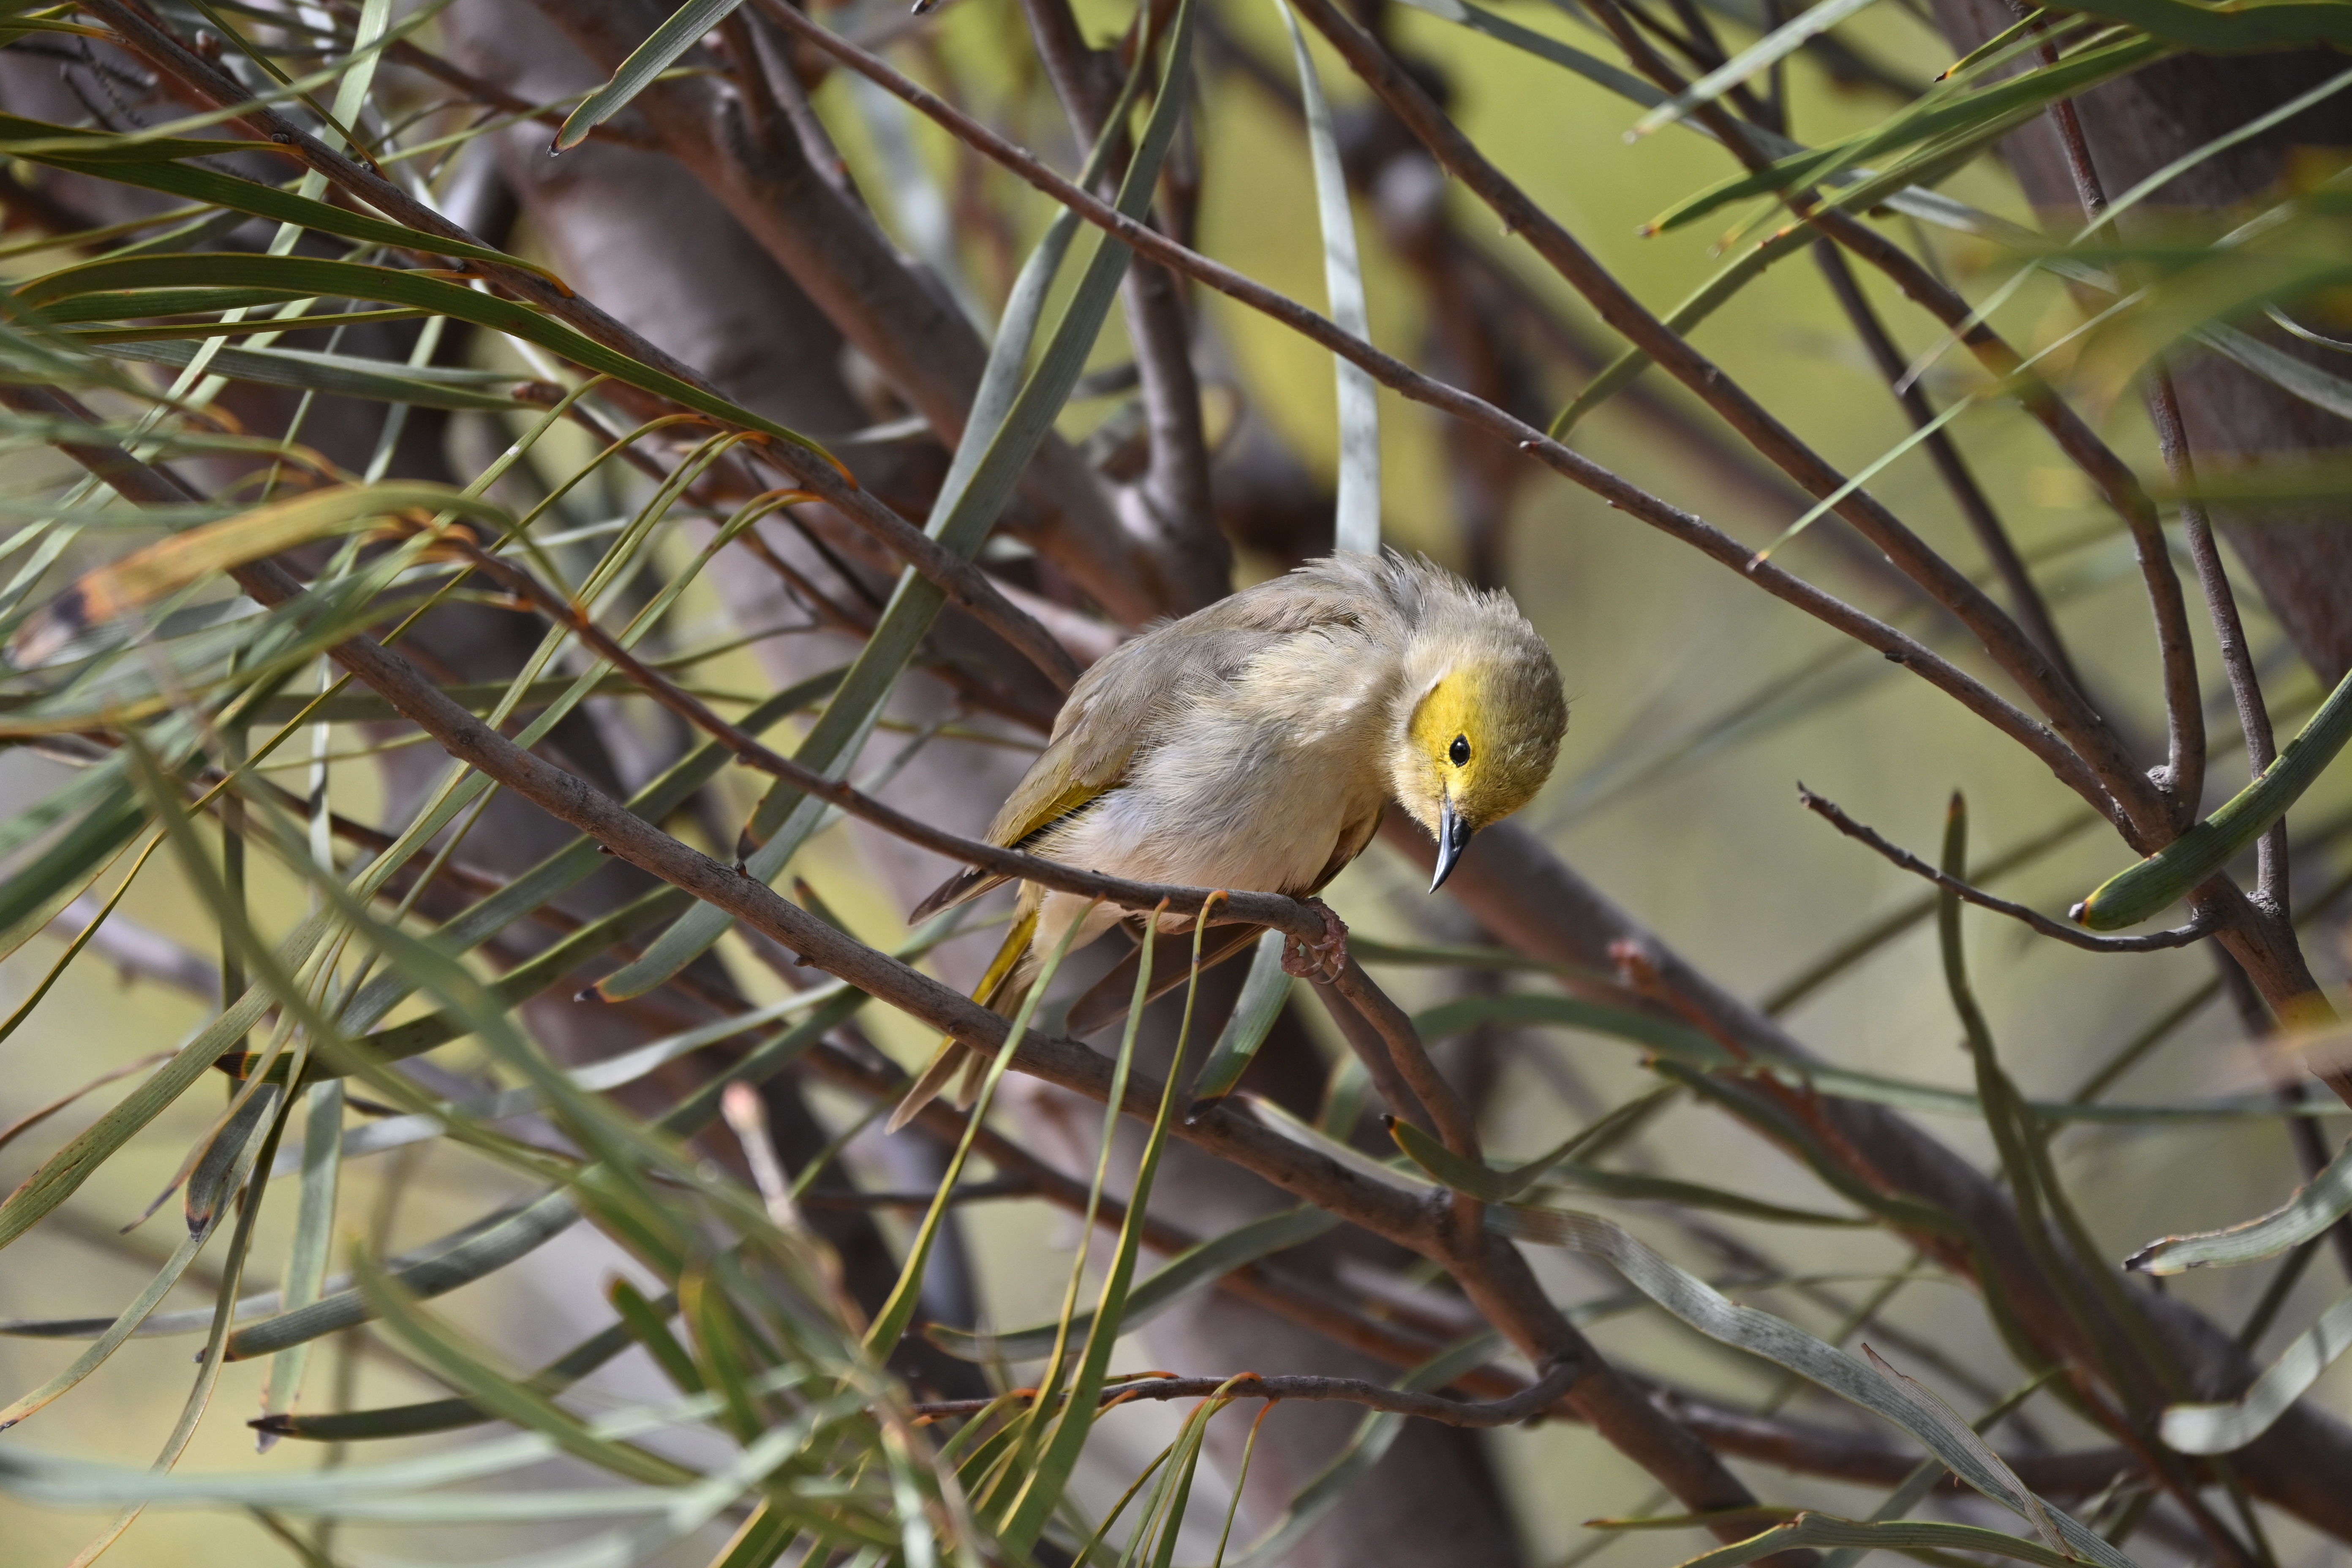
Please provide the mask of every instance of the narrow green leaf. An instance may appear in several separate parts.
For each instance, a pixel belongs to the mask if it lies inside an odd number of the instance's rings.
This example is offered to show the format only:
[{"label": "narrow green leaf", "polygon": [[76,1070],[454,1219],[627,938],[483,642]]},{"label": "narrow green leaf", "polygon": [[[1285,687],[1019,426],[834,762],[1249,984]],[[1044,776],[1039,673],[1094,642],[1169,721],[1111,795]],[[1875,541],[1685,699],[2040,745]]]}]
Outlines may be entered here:
[{"label": "narrow green leaf", "polygon": [[743,0],[687,0],[625,58],[607,82],[590,94],[564,121],[550,150],[557,154],[576,146],[598,125],[617,113],[740,5]]},{"label": "narrow green leaf", "polygon": [[2125,1268],[2160,1276],[2210,1264],[2234,1265],[2271,1258],[2319,1235],[2352,1209],[2352,1144],[2347,1144],[2307,1184],[2277,1210],[2240,1225],[2210,1232],[2168,1237],[2149,1244],[2126,1260]]},{"label": "narrow green leaf", "polygon": [[1672,1178],[1614,1171],[1572,1161],[1557,1166],[1548,1179],[1567,1186],[1614,1198],[1670,1202],[1685,1207],[1723,1213],[1769,1223],[1835,1227],[1871,1227],[1880,1223],[1876,1215],[1840,1214],[1779,1205],[1725,1189]]},{"label": "narrow green leaf", "polygon": [[615,1474],[649,1485],[672,1486],[697,1479],[694,1472],[634,1445],[604,1437],[543,1394],[489,1363],[484,1352],[420,1310],[415,1298],[401,1288],[395,1277],[363,1254],[354,1257],[355,1274],[375,1316],[431,1372],[498,1416],[550,1436],[561,1449]]},{"label": "narrow green leaf", "polygon": [[320,539],[356,531],[404,512],[456,512],[512,525],[506,510],[443,484],[404,481],[385,484],[330,487],[248,510],[235,516],[174,534],[87,573],[21,626],[10,641],[9,657],[20,668],[42,665],[76,637],[219,572]]},{"label": "narrow green leaf", "polygon": [[[1059,1506],[1097,1415],[1111,1353],[1119,1336],[1153,1187],[1173,1119],[1200,983],[1202,942],[1210,927],[1204,919],[1195,923],[1193,952],[1185,1004],[1160,1101],[1129,1190],[1126,1220],[1101,1289],[1066,1401],[1054,1419],[1050,1435],[1034,1468],[1024,1475],[998,1535],[1011,1554],[1025,1557],[1042,1535],[1046,1521]],[[1161,93],[1182,97],[1189,53],[1192,0],[1181,0],[1168,46],[1169,65]],[[1132,1060],[1134,1026],[1139,1021],[1149,971],[1139,973],[1137,1003],[1121,1058]],[[1125,1085],[1119,1080],[1107,1111],[1119,1110]]]},{"label": "narrow green leaf", "polygon": [[2179,1452],[2203,1455],[2230,1453],[2251,1443],[2266,1432],[2341,1354],[2352,1347],[2352,1294],[2335,1301],[2305,1332],[2295,1339],[2238,1400],[2227,1403],[2175,1405],[2163,1411],[2158,1432],[2167,1445]]},{"label": "narrow green leaf", "polygon": [[1635,1099],[1570,1134],[1552,1150],[1511,1170],[1499,1171],[1455,1153],[1415,1126],[1393,1116],[1386,1119],[1389,1131],[1405,1155],[1449,1188],[1490,1203],[1507,1203],[1520,1195],[1556,1166],[1598,1141],[1611,1138],[1655,1111],[1676,1090],[1669,1087]]},{"label": "narrow green leaf", "polygon": [[50,800],[80,806],[81,814],[66,831],[35,855],[14,867],[0,888],[0,931],[12,929],[96,877],[148,820],[145,805],[123,777],[121,769],[104,763]]},{"label": "narrow green leaf", "polygon": [[[504,888],[444,923],[428,940],[453,954],[466,952],[610,863],[595,841],[583,835],[520,876]],[[702,742],[628,800],[626,808],[648,822],[659,822],[718,773],[731,759],[731,753],[716,740]],[[833,689],[844,672],[837,669],[816,676],[765,700],[739,721],[739,728],[756,735]],[[367,984],[341,1020],[351,1029],[366,1028],[411,993],[408,981],[390,973]],[[541,719],[565,714],[584,691],[575,679],[566,699],[551,704]],[[443,822],[453,816],[462,802],[455,799],[444,807]],[[534,726],[524,736],[534,740],[541,731]]]},{"label": "narrow green leaf", "polygon": [[[305,1092],[305,1134],[294,1235],[280,1289],[283,1309],[295,1311],[320,1299],[330,1258],[337,1205],[341,1151],[344,1097],[342,1083],[331,1079],[312,1084]],[[295,1410],[308,1369],[309,1344],[305,1342],[274,1356],[263,1395],[264,1415],[283,1415]],[[275,1438],[267,1429],[260,1441],[265,1450]]]},{"label": "narrow green leaf", "polygon": [[152,190],[357,241],[512,267],[548,277],[545,268],[498,250],[446,239],[291,192],[175,160],[181,158],[217,158],[238,143],[192,140],[171,142],[121,141],[118,145],[91,147],[88,153],[55,149],[60,138],[84,139],[84,133],[15,116],[0,115],[0,145],[32,162],[112,183]]},{"label": "narrow green leaf", "polygon": [[[1633,1286],[1699,1333],[1770,1361],[1897,1426],[1917,1438],[1968,1484],[2026,1519],[2047,1518],[2073,1554],[2109,1568],[2131,1568],[2131,1560],[2079,1522],[2031,1493],[1947,1407],[1769,1313],[1732,1302],[1703,1281],[1675,1266],[1618,1226],[1592,1215],[1555,1209],[1542,1216],[1542,1233],[1524,1237],[1605,1259]],[[1504,1235],[1521,1235],[1523,1210],[1499,1206],[1486,1210],[1488,1226]]]},{"label": "narrow green leaf", "polygon": [[2215,874],[2277,822],[2315,781],[2352,736],[2352,674],[2339,683],[2297,737],[2287,743],[2269,767],[2240,793],[2160,852],[2106,880],[2073,910],[2075,921],[2095,931],[2117,931],[2156,915]]},{"label": "narrow green leaf", "polygon": [[[1250,967],[1232,1012],[1193,1087],[1193,1112],[1229,1093],[1238,1082],[1273,1027],[1290,994],[1289,977],[1282,967],[1283,933],[1270,930],[1259,937]],[[1355,951],[1359,958],[1368,957],[1359,947]]]},{"label": "narrow green leaf", "polygon": [[[1647,109],[1666,101],[1666,95],[1648,81],[1615,65],[1547,35],[1534,31],[1466,0],[1404,0],[1414,8],[1495,39],[1567,69]],[[1712,138],[1711,133],[1693,121],[1684,121],[1691,129]],[[1775,152],[1792,151],[1792,146],[1779,146]]]},{"label": "narrow green leaf", "polygon": [[690,1355],[668,1328],[667,1320],[678,1309],[675,1291],[666,1296],[658,1307],[625,1279],[615,1278],[608,1288],[607,1296],[621,1318],[620,1329],[635,1343],[642,1346],[681,1394],[693,1394],[706,1392],[706,1381]]},{"label": "narrow green leaf", "polygon": [[322,299],[368,300],[415,307],[533,342],[592,372],[597,372],[739,427],[791,443],[832,461],[820,444],[733,402],[641,363],[520,303],[465,287],[427,273],[296,256],[252,256],[228,253],[178,253],[82,263],[27,282],[17,296],[36,305],[106,289],[163,286],[276,287]]},{"label": "narrow green leaf", "polygon": [[1863,132],[1825,146],[1780,159],[1762,170],[1728,178],[1669,207],[1645,226],[1654,233],[1682,226],[1736,200],[1796,190],[1818,183],[1874,153],[1916,145],[1953,132],[1980,128],[2001,117],[2031,111],[2141,68],[2174,51],[2170,46],[2149,38],[2129,38],[2089,48],[2077,55],[1969,92],[1937,92]]},{"label": "narrow green leaf", "polygon": [[[268,1434],[303,1440],[331,1442],[362,1441],[455,1430],[497,1419],[489,1411],[469,1398],[458,1397],[377,1409],[313,1415],[268,1415],[248,1424]],[[558,1394],[639,1342],[630,1323],[616,1322],[580,1343],[534,1374],[528,1384],[538,1393]],[[646,1303],[647,1310],[665,1314],[675,1310],[675,1297],[666,1296],[657,1303]]]},{"label": "narrow green leaf", "polygon": [[2192,0],[2069,0],[2061,9],[2116,21],[2198,51],[2228,55],[2318,46],[2342,49],[2352,48],[2352,9],[2336,0],[2259,0],[2251,4],[2204,5]]},{"label": "narrow green leaf", "polygon": [[[1329,316],[1336,325],[1363,342],[1371,338],[1352,208],[1330,108],[1300,27],[1286,0],[1274,0],[1290,37],[1299,84],[1316,187]],[[1377,553],[1381,540],[1381,458],[1376,384],[1367,370],[1334,354],[1339,437],[1334,550],[1342,552]]]},{"label": "narrow green leaf", "polygon": [[[540,1247],[577,1221],[580,1210],[569,1193],[549,1191],[502,1210],[377,1268],[406,1299],[425,1300],[488,1276]],[[226,1342],[226,1358],[231,1362],[278,1352],[371,1319],[370,1301],[361,1289],[339,1290],[297,1310],[281,1313],[234,1331]]]},{"label": "narrow green leaf", "polygon": [[155,1308],[178,1282],[212,1236],[220,1217],[216,1214],[212,1226],[202,1231],[184,1235],[170,1256],[136,1299],[100,1332],[94,1342],[62,1371],[0,1409],[0,1431],[15,1426],[74,1387],[100,1365],[152,1315]]},{"label": "narrow green leaf", "polygon": [[[220,347],[206,361],[209,373],[232,380],[286,386],[336,395],[446,409],[512,410],[525,405],[509,393],[489,389],[520,385],[526,378],[509,372],[487,372],[453,367],[396,365],[353,356],[299,350]],[[99,351],[107,357],[183,368],[193,363],[200,345],[193,341],[169,341],[113,342]]]},{"label": "narrow green leaf", "polygon": [[2045,1568],[2070,1568],[2080,1554],[2062,1554],[2036,1542],[1975,1526],[1906,1521],[1864,1523],[1807,1511],[1786,1524],[1685,1561],[1677,1568],[1734,1568],[1782,1552],[1808,1548],[1847,1547],[1909,1553],[1924,1552],[1975,1552],[2039,1564]]},{"label": "narrow green leaf", "polygon": [[1695,109],[1712,102],[1770,68],[1816,37],[1865,9],[1874,0],[1822,0],[1705,75],[1670,100],[1643,116],[1626,135],[1631,142],[1683,118]]},{"label": "narrow green leaf", "polygon": [[919,1301],[923,1278],[953,1192],[998,1086],[1077,929],[1075,921],[1046,960],[1009,1026],[968,1118],[966,1129],[939,1183],[934,1197],[908,1250],[894,1290],[876,1315],[864,1342],[869,1353],[885,1358],[907,1331]]}]

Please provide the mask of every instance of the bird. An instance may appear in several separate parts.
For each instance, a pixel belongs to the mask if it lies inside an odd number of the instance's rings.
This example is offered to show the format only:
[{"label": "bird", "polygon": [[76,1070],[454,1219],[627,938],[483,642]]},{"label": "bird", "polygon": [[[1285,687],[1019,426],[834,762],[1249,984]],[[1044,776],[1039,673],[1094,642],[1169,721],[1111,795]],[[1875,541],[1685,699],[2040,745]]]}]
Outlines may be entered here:
[{"label": "bird", "polygon": [[[1550,650],[1506,591],[1476,589],[1427,558],[1388,551],[1320,557],[1179,618],[1158,623],[1098,659],[1072,688],[1043,751],[988,826],[987,842],[1132,880],[1312,898],[1367,847],[1392,799],[1437,842],[1433,894],[1449,879],[1475,832],[1520,809],[1549,777],[1569,719],[1561,676]],[[1046,952],[1087,942],[1131,915],[1104,901],[1024,883],[1006,937],[974,993],[975,1000],[1007,1017],[1016,1014]],[[889,1127],[902,1127],[962,1068],[974,1090],[984,1060],[950,1037],[899,1104]],[[951,877],[910,912],[910,924],[981,896],[1010,879],[976,867]],[[1286,969],[1337,974],[1346,930],[1320,901],[1326,938],[1285,951]],[[1162,929],[1184,929],[1189,917],[1166,916]]]}]

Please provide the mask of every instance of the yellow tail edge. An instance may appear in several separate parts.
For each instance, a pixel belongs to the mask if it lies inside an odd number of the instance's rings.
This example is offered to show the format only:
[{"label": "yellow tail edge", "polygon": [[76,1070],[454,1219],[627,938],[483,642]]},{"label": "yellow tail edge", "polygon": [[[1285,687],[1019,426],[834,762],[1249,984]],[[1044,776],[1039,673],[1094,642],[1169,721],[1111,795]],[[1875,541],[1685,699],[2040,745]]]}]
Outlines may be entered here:
[{"label": "yellow tail edge", "polygon": [[[885,1130],[893,1134],[908,1122],[961,1071],[964,1081],[958,1086],[958,1103],[967,1107],[976,1096],[985,1071],[983,1057],[967,1051],[954,1036],[943,1037],[931,1058],[893,1112]],[[1039,918],[1034,908],[1017,915],[998,951],[975,988],[972,999],[1002,1015],[1018,1007],[1021,992],[1007,990],[1012,979],[1034,941]]]}]

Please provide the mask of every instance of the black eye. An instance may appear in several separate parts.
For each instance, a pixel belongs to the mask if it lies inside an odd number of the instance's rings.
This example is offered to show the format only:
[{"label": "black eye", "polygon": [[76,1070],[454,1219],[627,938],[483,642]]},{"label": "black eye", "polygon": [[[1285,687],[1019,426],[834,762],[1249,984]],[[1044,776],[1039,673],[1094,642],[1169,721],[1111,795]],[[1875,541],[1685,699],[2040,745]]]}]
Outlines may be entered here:
[{"label": "black eye", "polygon": [[1466,765],[1471,756],[1471,748],[1465,735],[1457,735],[1452,742],[1448,752],[1449,760],[1456,767]]}]

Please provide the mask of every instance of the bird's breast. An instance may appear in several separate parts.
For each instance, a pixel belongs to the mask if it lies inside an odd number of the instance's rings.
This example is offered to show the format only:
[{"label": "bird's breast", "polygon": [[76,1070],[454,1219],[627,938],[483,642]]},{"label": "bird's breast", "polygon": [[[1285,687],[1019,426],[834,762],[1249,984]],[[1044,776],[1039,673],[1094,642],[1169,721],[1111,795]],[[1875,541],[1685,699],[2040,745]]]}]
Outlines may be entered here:
[{"label": "bird's breast", "polygon": [[1137,879],[1255,890],[1303,892],[1318,884],[1342,838],[1360,834],[1388,796],[1378,716],[1383,710],[1377,677],[1360,654],[1317,648],[1334,657],[1287,661],[1275,679],[1244,679],[1186,706],[1134,758],[1127,779],[1039,849],[1068,862]]}]

